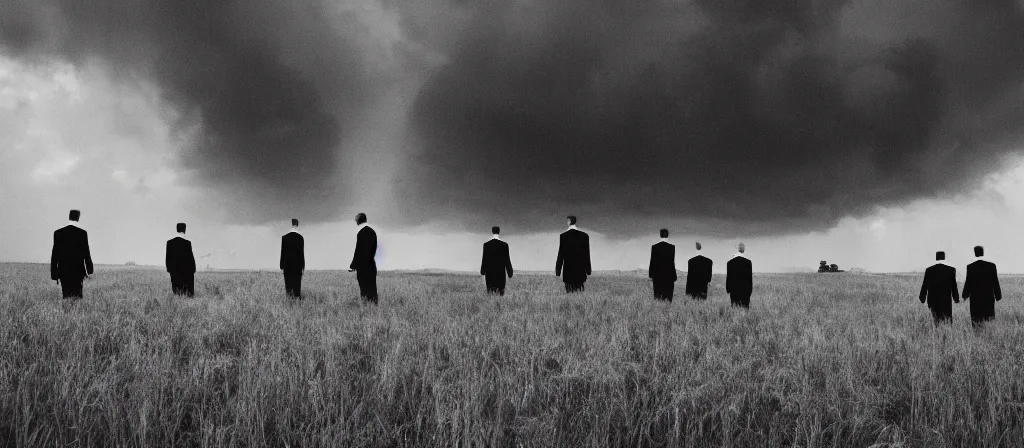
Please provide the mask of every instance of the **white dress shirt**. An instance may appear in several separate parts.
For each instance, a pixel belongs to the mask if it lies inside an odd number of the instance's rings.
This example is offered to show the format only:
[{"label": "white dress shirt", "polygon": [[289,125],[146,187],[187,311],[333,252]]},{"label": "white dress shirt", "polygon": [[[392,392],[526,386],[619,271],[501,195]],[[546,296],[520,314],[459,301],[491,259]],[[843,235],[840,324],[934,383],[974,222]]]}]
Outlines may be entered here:
[{"label": "white dress shirt", "polygon": [[493,240],[501,240],[499,235],[497,234],[493,234],[492,237]]}]

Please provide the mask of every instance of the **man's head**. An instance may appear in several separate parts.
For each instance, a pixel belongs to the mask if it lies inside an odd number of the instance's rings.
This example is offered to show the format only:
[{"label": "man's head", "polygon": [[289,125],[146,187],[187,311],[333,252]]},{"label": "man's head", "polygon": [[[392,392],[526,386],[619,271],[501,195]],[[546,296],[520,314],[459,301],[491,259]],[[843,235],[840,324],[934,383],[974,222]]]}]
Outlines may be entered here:
[{"label": "man's head", "polygon": [[70,210],[69,215],[69,220],[74,222],[78,222],[80,218],[81,212],[78,210]]},{"label": "man's head", "polygon": [[661,238],[666,238],[669,236],[669,232],[668,229],[660,229],[659,233]]},{"label": "man's head", "polygon": [[944,251],[937,251],[935,256],[937,261],[941,261],[945,260],[946,256]]},{"label": "man's head", "polygon": [[294,227],[298,227],[299,225],[299,221],[300,220],[292,218],[294,219],[291,219],[291,226]]},{"label": "man's head", "polygon": [[185,233],[186,231],[186,224],[184,223],[177,223],[176,226],[176,231],[179,233]]},{"label": "man's head", "polygon": [[500,233],[500,227],[498,226],[493,226],[491,229],[491,231],[493,235],[499,235]]},{"label": "man's head", "polygon": [[745,253],[745,245],[744,243],[740,243],[737,245],[737,249],[739,253]]},{"label": "man's head", "polygon": [[700,242],[696,242],[695,246],[698,251],[702,249],[702,246]]},{"label": "man's head", "polygon": [[975,246],[974,249],[974,253],[976,257],[979,257],[984,256],[984,250],[983,246]]},{"label": "man's head", "polygon": [[355,220],[357,225],[360,225],[367,222],[367,217],[365,213],[358,213],[356,216]]},{"label": "man's head", "polygon": [[568,225],[573,226],[571,225],[576,225],[577,221],[577,217],[573,215],[570,215],[566,217],[566,218],[568,222]]}]

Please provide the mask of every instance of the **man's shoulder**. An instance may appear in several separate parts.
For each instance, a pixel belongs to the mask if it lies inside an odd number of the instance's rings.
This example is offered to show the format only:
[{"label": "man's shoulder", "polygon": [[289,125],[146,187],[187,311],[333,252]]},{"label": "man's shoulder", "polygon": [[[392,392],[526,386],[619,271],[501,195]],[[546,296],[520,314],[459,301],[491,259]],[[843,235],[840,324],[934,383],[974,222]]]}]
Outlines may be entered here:
[{"label": "man's shoulder", "polygon": [[976,260],[968,265],[969,269],[971,267],[995,267],[995,263],[990,262],[986,260]]}]

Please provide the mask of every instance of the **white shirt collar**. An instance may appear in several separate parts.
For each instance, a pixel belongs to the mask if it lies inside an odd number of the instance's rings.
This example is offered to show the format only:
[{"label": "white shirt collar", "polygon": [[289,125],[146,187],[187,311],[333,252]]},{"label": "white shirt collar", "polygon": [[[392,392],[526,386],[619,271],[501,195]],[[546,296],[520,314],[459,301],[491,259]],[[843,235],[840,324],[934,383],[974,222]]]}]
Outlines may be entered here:
[{"label": "white shirt collar", "polygon": [[366,222],[363,223],[358,225],[358,229],[361,230],[365,227],[368,227],[368,223]]},{"label": "white shirt collar", "polygon": [[738,252],[733,255],[733,258],[739,257],[746,258],[745,253],[742,253]]},{"label": "white shirt collar", "polygon": [[183,233],[179,232],[180,233],[176,233],[174,237],[171,239],[176,238],[181,238],[187,240],[188,240],[187,236]]},{"label": "white shirt collar", "polygon": [[299,228],[293,227],[289,230],[288,234],[289,233],[295,233],[299,234],[300,233],[298,229]]},{"label": "white shirt collar", "polygon": [[493,234],[492,237],[493,240],[501,240],[499,235],[497,234]]},{"label": "white shirt collar", "polygon": [[577,226],[574,224],[572,225],[570,225],[567,230],[577,230]]},{"label": "white shirt collar", "polygon": [[952,267],[945,261],[947,260],[938,260],[937,259],[936,264],[939,264],[944,265],[948,267]]},{"label": "white shirt collar", "polygon": [[79,223],[75,221],[70,221],[69,219],[68,224],[70,226],[79,227],[80,229]]},{"label": "white shirt collar", "polygon": [[695,256],[702,256],[702,251],[700,250],[696,250],[695,252]]},{"label": "white shirt collar", "polygon": [[662,238],[661,237],[660,242],[663,242],[668,243],[668,242],[667,238]]},{"label": "white shirt collar", "polygon": [[976,260],[986,261],[984,255],[979,255],[981,256],[976,256]]}]

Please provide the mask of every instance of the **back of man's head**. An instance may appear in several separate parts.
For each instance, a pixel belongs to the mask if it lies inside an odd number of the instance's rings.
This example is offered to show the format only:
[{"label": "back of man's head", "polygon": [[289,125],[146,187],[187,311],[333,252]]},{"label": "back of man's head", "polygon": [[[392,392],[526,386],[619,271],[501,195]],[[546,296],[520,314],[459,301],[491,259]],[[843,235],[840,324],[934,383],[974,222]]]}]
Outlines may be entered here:
[{"label": "back of man's head", "polygon": [[700,242],[696,242],[695,246],[697,251],[702,250],[702,246]]},{"label": "back of man's head", "polygon": [[976,257],[979,257],[984,256],[984,250],[983,246],[975,246],[974,249],[974,253]]},{"label": "back of man's head", "polygon": [[294,219],[291,219],[291,223],[292,227],[298,227],[299,225],[299,221],[300,220],[292,218]]},{"label": "back of man's head", "polygon": [[69,215],[69,220],[71,221],[78,222],[80,218],[81,212],[78,210],[70,210]]},{"label": "back of man's head", "polygon": [[492,234],[497,235],[501,234],[500,233],[500,227],[498,226],[492,226],[491,230]]},{"label": "back of man's head", "polygon": [[668,229],[660,229],[659,233],[661,238],[666,238],[669,236],[669,232]]},{"label": "back of man's head", "polygon": [[741,253],[745,253],[745,244],[743,243],[739,243],[737,247],[738,252]]},{"label": "back of man's head", "polygon": [[365,213],[358,213],[356,217],[356,223],[358,224],[362,224],[367,222],[367,217]]},{"label": "back of man's head", "polygon": [[945,260],[946,256],[944,251],[937,251],[936,254],[936,259],[937,261],[941,261]]},{"label": "back of man's head", "polygon": [[176,226],[176,231],[179,233],[185,233],[186,231],[186,224],[184,223],[177,223]]},{"label": "back of man's head", "polygon": [[573,215],[566,216],[570,226],[571,225],[576,225],[577,223],[577,217]]}]

